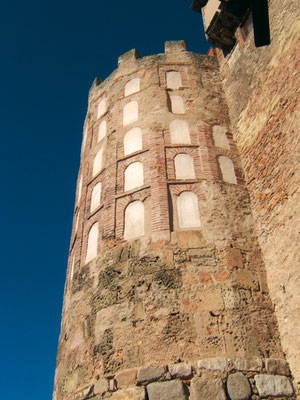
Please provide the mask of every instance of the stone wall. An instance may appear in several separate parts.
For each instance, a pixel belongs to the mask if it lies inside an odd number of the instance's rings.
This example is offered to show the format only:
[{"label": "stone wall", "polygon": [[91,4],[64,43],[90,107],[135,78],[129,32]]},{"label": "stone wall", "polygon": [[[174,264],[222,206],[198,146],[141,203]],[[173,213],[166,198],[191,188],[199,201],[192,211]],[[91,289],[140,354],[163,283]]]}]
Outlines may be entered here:
[{"label": "stone wall", "polygon": [[73,398],[80,399],[100,400],[106,398],[113,400],[203,400],[211,399],[218,400],[226,400],[228,395],[231,400],[251,399],[256,400],[262,397],[266,399],[275,397],[295,399],[292,386],[289,379],[290,373],[287,363],[281,359],[269,359],[263,360],[258,358],[248,359],[230,359],[222,357],[216,357],[197,360],[193,363],[179,363],[149,368],[134,368],[125,370],[109,377],[99,379],[92,385],[80,388]]},{"label": "stone wall", "polygon": [[298,236],[300,225],[299,202],[299,143],[300,113],[299,100],[300,76],[299,63],[300,51],[299,0],[270,0],[269,5],[271,36],[271,45],[260,48],[254,48],[252,31],[245,42],[238,31],[239,42],[230,55],[225,58],[218,52],[222,77],[234,133],[234,138],[237,144],[245,173],[245,177],[250,195],[257,233],[266,266],[268,285],[278,321],[284,353],[289,361],[296,382],[300,384],[300,291],[299,246]]},{"label": "stone wall", "polygon": [[[229,127],[228,112],[215,58],[186,52],[184,42],[167,42],[165,53],[140,59],[134,50],[120,57],[118,69],[103,82],[96,80],[90,91],[88,112],[85,123],[75,211],[64,299],[61,329],[58,349],[53,400],[102,398],[142,400],[187,399],[195,400],[204,394],[208,398],[232,399],[277,396],[293,399],[293,391],[280,342],[277,324],[268,290],[263,260],[255,233],[255,228],[238,152]],[[134,240],[124,239],[127,206],[136,202],[143,203],[144,230],[138,230],[140,236]],[[191,194],[200,219],[200,224],[181,224],[177,201],[184,192]],[[143,164],[143,182],[127,191],[124,184],[125,170],[135,161]],[[142,147],[124,156],[124,136],[134,127],[142,130]],[[176,174],[175,157],[179,154],[186,154],[193,159],[194,175],[182,178]],[[187,122],[190,139],[180,142],[180,134],[172,143],[171,122],[180,118]],[[138,103],[138,113],[129,124],[123,122],[124,109],[132,100]],[[184,114],[175,113],[169,102],[172,95],[181,96],[184,106]],[[92,190],[100,183],[101,187],[100,203],[91,211]],[[231,179],[228,183],[220,157],[231,160]],[[140,85],[135,92],[124,92],[129,81],[140,78]],[[103,158],[98,172],[94,175],[94,159],[102,148]],[[91,235],[94,241],[92,259],[86,257]],[[106,121],[106,135],[98,135],[99,125]],[[177,71],[181,77],[174,79],[167,79],[167,72]],[[216,139],[215,132],[222,132],[222,141]],[[99,235],[93,235],[96,226]]]}]

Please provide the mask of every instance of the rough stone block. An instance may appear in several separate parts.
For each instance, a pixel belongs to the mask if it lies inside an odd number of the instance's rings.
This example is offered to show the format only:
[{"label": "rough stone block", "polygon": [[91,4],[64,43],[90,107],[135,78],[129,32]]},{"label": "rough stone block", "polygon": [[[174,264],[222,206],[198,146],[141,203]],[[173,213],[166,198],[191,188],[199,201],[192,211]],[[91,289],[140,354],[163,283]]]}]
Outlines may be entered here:
[{"label": "rough stone block", "polygon": [[233,364],[234,366],[237,370],[248,371],[261,371],[263,365],[262,360],[258,358],[253,358],[255,359],[237,359],[233,360]]},{"label": "rough stone block", "polygon": [[240,373],[236,373],[229,375],[229,376],[227,380],[227,390],[231,400],[247,400],[250,398],[251,394],[251,388],[247,378],[246,378],[244,374]]},{"label": "rough stone block", "polygon": [[103,394],[109,390],[109,385],[107,380],[105,379],[101,379],[95,383],[94,388],[94,393],[97,394]]},{"label": "rough stone block", "polygon": [[255,382],[258,392],[261,397],[268,396],[292,396],[293,392],[293,388],[289,379],[284,376],[272,375],[262,374],[255,376]]},{"label": "rough stone block", "polygon": [[131,62],[136,60],[136,59],[140,58],[140,57],[136,49],[132,49],[132,50],[126,52],[120,56],[119,55],[118,61],[118,65],[120,66],[127,62]]},{"label": "rough stone block", "polygon": [[266,371],[271,374],[282,375],[290,375],[290,372],[289,367],[286,361],[282,359],[267,359],[266,362]]},{"label": "rough stone block", "polygon": [[215,357],[213,358],[208,358],[200,360],[198,360],[197,365],[197,366],[199,369],[218,370],[226,370],[227,368],[228,363],[226,358],[222,357]]},{"label": "rough stone block", "polygon": [[113,395],[109,398],[112,400],[145,400],[146,396],[145,395],[145,391],[144,387],[131,387],[133,388],[122,389],[112,394]]},{"label": "rough stone block", "polygon": [[137,369],[131,369],[129,370],[125,370],[120,372],[116,374],[115,379],[116,379],[118,388],[120,388],[128,386],[132,386],[136,384]]},{"label": "rough stone block", "polygon": [[205,246],[207,243],[203,236],[202,232],[198,231],[178,231],[177,234],[178,246],[181,248],[196,248]]},{"label": "rough stone block", "polygon": [[252,271],[242,270],[236,270],[238,271],[233,271],[232,276],[232,282],[234,287],[238,287],[243,288],[258,290],[259,289],[257,277],[253,273]]},{"label": "rough stone block", "polygon": [[181,363],[183,364],[179,364],[169,365],[168,368],[172,378],[179,378],[186,379],[192,376],[192,367],[190,363]]},{"label": "rough stone block", "polygon": [[222,310],[225,308],[224,307],[221,290],[219,289],[213,289],[211,290],[207,290],[199,291],[197,294],[198,299],[199,303],[199,310],[204,311]]},{"label": "rough stone block", "polygon": [[165,368],[164,367],[160,367],[158,368],[144,368],[139,370],[137,376],[138,385],[139,384],[145,383],[147,382],[151,382],[155,381],[159,379],[163,376],[165,372]]},{"label": "rough stone block", "polygon": [[179,41],[166,41],[165,44],[165,52],[167,53],[171,52],[186,51],[186,45],[185,41],[181,40]]},{"label": "rough stone block", "polygon": [[230,266],[242,268],[243,266],[243,262],[241,253],[239,249],[234,249],[234,248],[228,250],[228,253],[226,261],[227,265]]},{"label": "rough stone block", "polygon": [[186,395],[184,386],[182,382],[178,380],[172,380],[174,381],[158,382],[152,383],[147,386],[147,391],[149,400],[186,400]]},{"label": "rough stone block", "polygon": [[115,379],[111,379],[110,381],[109,379],[109,385],[108,383],[109,389],[109,391],[112,392],[117,390],[117,383]]},{"label": "rough stone block", "polygon": [[83,390],[83,397],[84,399],[90,397],[93,393],[94,386],[93,385],[89,387],[87,387],[87,388]]},{"label": "rough stone block", "polygon": [[190,400],[226,400],[226,397],[222,381],[220,378],[209,378],[204,376],[200,378],[193,378],[191,381]]}]

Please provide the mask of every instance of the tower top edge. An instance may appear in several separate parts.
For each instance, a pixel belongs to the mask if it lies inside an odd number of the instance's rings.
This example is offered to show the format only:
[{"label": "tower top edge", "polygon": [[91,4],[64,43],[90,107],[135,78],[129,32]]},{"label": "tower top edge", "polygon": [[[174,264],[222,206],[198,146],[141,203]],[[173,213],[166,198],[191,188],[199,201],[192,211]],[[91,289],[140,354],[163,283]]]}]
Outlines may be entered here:
[{"label": "tower top edge", "polygon": [[133,69],[146,67],[148,65],[156,62],[164,63],[196,62],[210,61],[210,65],[211,67],[216,65],[216,61],[212,56],[196,52],[189,52],[186,48],[186,44],[184,40],[179,40],[175,41],[165,41],[165,52],[141,57],[138,51],[134,48],[122,54],[118,58],[118,66],[108,77],[103,80],[97,77],[94,80],[89,91],[89,97],[94,94],[94,90],[99,90],[104,89],[106,85],[116,77],[119,72],[121,75],[129,73]]}]

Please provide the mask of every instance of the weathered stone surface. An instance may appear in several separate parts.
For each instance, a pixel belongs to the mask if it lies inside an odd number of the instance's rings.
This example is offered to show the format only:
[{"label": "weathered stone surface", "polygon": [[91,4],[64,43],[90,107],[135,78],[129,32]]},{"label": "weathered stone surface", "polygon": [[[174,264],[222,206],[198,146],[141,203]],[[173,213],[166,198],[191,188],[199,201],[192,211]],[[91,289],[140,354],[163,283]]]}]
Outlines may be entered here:
[{"label": "weathered stone surface", "polygon": [[[122,71],[117,70],[102,84],[93,88],[90,94],[88,115],[85,125],[88,146],[83,146],[79,180],[83,177],[81,196],[76,206],[67,279],[55,381],[57,400],[72,398],[79,389],[103,376],[111,377],[120,371],[152,365],[161,366],[179,359],[190,361],[219,355],[231,357],[244,354],[246,358],[264,354],[281,355],[279,335],[268,293],[263,262],[254,234],[255,229],[247,189],[244,185],[238,150],[233,141],[217,61],[213,57],[181,52],[174,57],[170,54],[158,55],[127,63],[123,58]],[[192,146],[171,146],[170,121],[177,117],[168,110],[166,87],[166,74],[171,68],[180,72],[183,86],[180,90],[184,100],[187,112],[183,119],[187,122]],[[141,91],[134,94],[134,100],[138,102],[139,118],[133,125],[142,129],[142,152],[124,158],[124,137],[128,129],[120,126],[125,104],[132,99],[124,99],[124,84],[133,77],[140,78]],[[258,174],[267,170],[259,160],[264,157],[264,141],[268,134],[275,144],[279,143],[277,135],[285,132],[279,126],[274,130],[268,125],[257,138],[251,131],[257,126],[255,122],[241,131],[246,141],[238,140],[244,159],[255,148],[254,160],[245,160],[250,186],[263,179],[256,179]],[[202,226],[200,231],[178,231],[178,208],[177,199],[182,190],[191,191],[197,196]],[[140,243],[135,251],[131,242],[123,241],[124,217],[127,206],[133,201],[141,201],[145,206],[145,235],[132,243]],[[195,182],[175,182],[174,159],[178,153],[186,153],[194,159]],[[131,192],[124,192],[124,172],[133,160],[143,163],[145,186]],[[109,134],[103,156],[105,169],[91,181],[90,171],[97,153],[103,144],[94,137],[103,118],[107,121]],[[275,305],[297,292],[297,285],[291,273],[288,287],[281,274],[272,274],[271,267],[268,276],[275,280],[272,286],[280,296]],[[90,226],[100,219],[98,255],[87,265],[83,266]],[[237,185],[224,183],[219,171],[218,158],[224,154],[234,161]],[[259,197],[253,199],[260,220],[268,219],[270,214],[262,197],[269,188],[267,183],[263,191],[259,186],[251,193]],[[226,132],[229,149],[218,149],[213,143],[212,128],[217,122]],[[102,184],[101,207],[93,214],[89,213],[92,190],[100,180]],[[264,243],[270,265],[274,270],[283,265],[282,254],[279,262],[270,243]],[[109,112],[99,120],[95,114],[99,97],[106,95]],[[210,363],[200,365],[200,374],[205,373],[204,367],[221,372],[227,367]],[[277,240],[297,243],[279,231]],[[297,137],[295,128],[283,136],[289,140]],[[294,224],[285,223],[286,232],[296,232]],[[276,175],[275,181],[279,189],[273,192],[283,191],[281,182]],[[296,314],[288,314],[289,321],[297,321]],[[288,332],[299,332],[288,323]],[[163,241],[159,246],[151,247],[158,239]],[[276,199],[274,207],[279,207],[282,199]],[[284,265],[296,266],[292,259]],[[296,348],[296,340],[291,340],[292,347]],[[251,138],[256,138],[255,146],[251,144]],[[284,163],[277,166],[285,171]],[[275,113],[269,121],[276,120]],[[231,292],[224,296],[225,289]]]},{"label": "weathered stone surface", "polygon": [[286,361],[282,359],[267,359],[266,362],[266,371],[271,374],[282,375],[287,375],[287,377],[290,373],[289,367]]},{"label": "weathered stone surface", "polygon": [[117,385],[119,389],[120,388],[128,386],[134,386],[136,383],[137,369],[131,369],[129,370],[125,370],[120,372],[116,374],[115,379],[117,381]]},{"label": "weathered stone surface", "polygon": [[122,389],[112,394],[113,395],[109,398],[112,400],[145,400],[145,391],[144,387],[131,387],[133,388]]},{"label": "weathered stone surface", "polygon": [[94,388],[94,393],[97,394],[103,394],[109,390],[109,385],[107,380],[105,379],[101,379],[95,383]]},{"label": "weathered stone surface", "polygon": [[117,390],[117,383],[115,379],[111,379],[110,381],[109,379],[109,391],[113,392],[113,391]]},{"label": "weathered stone surface", "polygon": [[200,378],[193,378],[191,382],[190,396],[190,400],[226,400],[226,397],[222,381],[220,378],[208,378],[204,376]]},{"label": "weathered stone surface", "polygon": [[227,359],[223,357],[215,357],[213,358],[208,358],[200,360],[198,360],[197,365],[197,366],[199,369],[218,370],[226,370],[228,363],[227,364]]},{"label": "weathered stone surface", "polygon": [[182,382],[178,380],[172,380],[174,381],[158,382],[152,383],[147,386],[147,391],[149,400],[186,400],[186,395],[184,386]]},{"label": "weathered stone surface", "polygon": [[291,396],[293,393],[293,388],[289,379],[284,376],[272,375],[263,374],[255,376],[255,383],[258,390],[259,395],[263,397],[264,396]]},{"label": "weathered stone surface", "polygon": [[186,248],[196,248],[201,246],[202,247],[206,245],[207,243],[204,237],[203,236],[202,232],[198,231],[178,231],[177,234],[178,243],[179,247]]},{"label": "weathered stone surface", "polygon": [[94,386],[93,385],[89,387],[85,389],[84,389],[83,393],[83,397],[84,399],[90,397],[93,393]]},{"label": "weathered stone surface", "polygon": [[300,8],[298,0],[272,0],[268,2],[272,34],[272,45],[263,47],[258,53],[253,43],[253,35],[249,35],[244,46],[238,46],[221,64],[221,73],[229,107],[229,112],[234,129],[234,138],[238,146],[245,174],[245,178],[251,199],[257,234],[264,257],[270,293],[279,328],[283,350],[296,382],[300,382],[299,333],[299,302],[300,298],[299,285],[300,275],[299,262],[299,247],[297,237],[299,230],[299,164],[295,149],[299,149],[299,137],[293,133],[299,132],[299,96],[300,76],[296,73],[300,56],[299,31]]},{"label": "weathered stone surface", "polygon": [[147,382],[152,382],[159,379],[160,378],[164,375],[166,369],[163,367],[159,367],[161,368],[144,368],[139,370],[137,376],[137,382],[140,384]]},{"label": "weathered stone surface", "polygon": [[240,373],[236,373],[229,375],[227,381],[227,390],[231,400],[246,400],[250,398],[251,394],[251,390],[250,385],[247,378],[246,378],[244,374]]},{"label": "weathered stone surface", "polygon": [[183,363],[179,364],[169,365],[168,368],[172,378],[188,378],[191,376],[192,372],[192,365],[189,363]]},{"label": "weathered stone surface", "polygon": [[248,371],[261,371],[263,364],[261,359],[257,358],[253,359],[235,359],[232,361],[234,366],[237,370]]}]

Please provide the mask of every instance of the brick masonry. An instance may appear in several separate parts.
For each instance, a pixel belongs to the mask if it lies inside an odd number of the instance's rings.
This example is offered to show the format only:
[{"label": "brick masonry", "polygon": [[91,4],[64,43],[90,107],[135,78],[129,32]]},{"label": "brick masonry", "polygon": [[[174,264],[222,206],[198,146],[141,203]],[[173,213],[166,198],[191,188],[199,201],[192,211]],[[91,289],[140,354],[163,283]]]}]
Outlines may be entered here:
[{"label": "brick masonry", "polygon": [[[257,240],[248,191],[244,184],[243,173],[238,151],[231,132],[229,117],[216,58],[185,52],[184,42],[167,42],[165,54],[139,58],[134,50],[119,57],[119,67],[103,82],[96,79],[89,93],[89,104],[85,124],[86,138],[83,142],[78,182],[82,179],[81,195],[77,195],[58,349],[53,400],[95,399],[110,397],[114,399],[164,399],[170,389],[174,399],[196,399],[203,382],[197,377],[204,374],[218,390],[216,394],[205,382],[206,396],[227,396],[225,386],[229,373],[246,369],[253,400],[258,397],[254,377],[261,373],[267,376],[257,381],[265,394],[274,380],[281,395],[292,398],[289,380],[271,378],[286,370],[283,366],[264,369],[264,359],[270,358],[284,362],[277,324],[268,290],[264,262]],[[193,230],[179,230],[176,199],[184,191],[191,191],[197,196],[202,227]],[[145,208],[145,235],[129,242],[124,240],[124,216],[127,205],[134,200],[143,201]],[[181,116],[172,114],[169,109],[165,75],[169,70],[178,70],[182,75],[182,87],[178,89],[185,102],[186,113]],[[193,156],[196,176],[192,181],[176,180],[173,160],[179,150]],[[171,121],[182,117],[189,122],[192,145],[170,145],[169,126]],[[124,193],[124,170],[134,160],[144,164],[144,185]],[[143,133],[143,149],[125,157],[122,147],[124,134],[133,127],[140,127]],[[220,155],[225,155],[233,161],[238,184],[223,183],[217,160]],[[89,229],[96,221],[99,225],[99,236],[97,244],[97,257],[85,264]],[[96,139],[99,122],[97,115],[97,104],[105,96],[107,100],[107,111],[99,118],[107,121],[107,135],[99,144]],[[214,146],[211,132],[214,125],[226,126],[230,150]],[[138,101],[139,119],[128,126],[123,126],[123,106],[133,100]],[[91,191],[98,181],[102,183],[101,204],[95,211],[90,212]],[[96,176],[92,177],[93,160],[101,145],[105,149],[103,167]],[[140,77],[140,91],[124,98],[124,88],[129,79]],[[174,367],[180,362],[191,365],[189,374],[186,367]],[[247,386],[242,378],[235,378],[242,383],[241,392]],[[151,379],[142,382],[139,377],[152,375]]]},{"label": "brick masonry", "polygon": [[299,22],[300,15],[299,2],[295,0],[269,0],[271,39],[270,46],[255,49],[252,31],[245,41],[240,40],[230,55],[225,60],[219,52],[220,70],[227,101],[235,139],[239,152],[245,175],[246,184],[249,191],[256,228],[265,263],[269,289],[278,322],[283,348],[295,378],[295,384],[300,386],[300,308],[299,236],[300,225],[299,210],[299,150],[300,111],[299,102],[300,74],[299,67],[300,48],[299,35],[300,31]]}]

